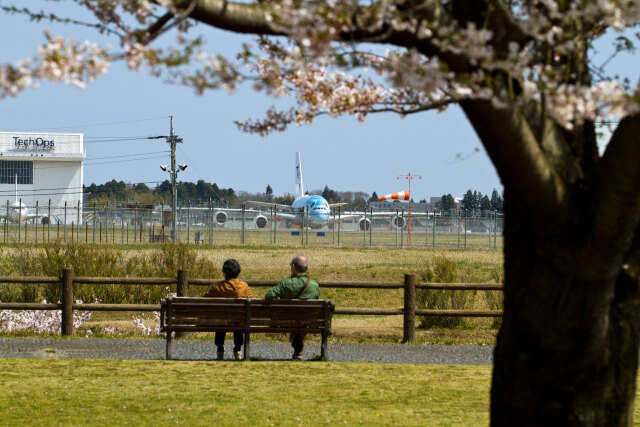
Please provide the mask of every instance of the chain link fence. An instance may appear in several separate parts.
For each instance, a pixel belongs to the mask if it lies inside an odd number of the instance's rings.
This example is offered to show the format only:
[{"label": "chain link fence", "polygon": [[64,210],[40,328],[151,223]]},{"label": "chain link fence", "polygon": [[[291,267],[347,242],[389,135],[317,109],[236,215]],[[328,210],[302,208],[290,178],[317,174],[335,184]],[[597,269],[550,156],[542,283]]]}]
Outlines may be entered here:
[{"label": "chain link fence", "polygon": [[[321,226],[315,224],[310,227],[309,212],[295,212],[280,210],[277,204],[269,208],[251,208],[249,204],[236,208],[223,208],[208,204],[183,203],[178,206],[176,216],[176,241],[192,244],[221,245],[236,244],[269,245],[281,244],[296,245],[340,245],[413,247],[470,248],[496,249],[502,247],[503,214],[498,212],[484,211],[465,211],[441,212],[437,210],[413,211],[398,209],[394,211],[370,209],[361,212],[332,210],[328,221]],[[45,243],[57,241],[97,244],[149,244],[174,241],[173,214],[171,206],[134,203],[112,204],[108,203],[70,206],[12,206],[7,203],[2,216],[2,241],[6,243]]]}]

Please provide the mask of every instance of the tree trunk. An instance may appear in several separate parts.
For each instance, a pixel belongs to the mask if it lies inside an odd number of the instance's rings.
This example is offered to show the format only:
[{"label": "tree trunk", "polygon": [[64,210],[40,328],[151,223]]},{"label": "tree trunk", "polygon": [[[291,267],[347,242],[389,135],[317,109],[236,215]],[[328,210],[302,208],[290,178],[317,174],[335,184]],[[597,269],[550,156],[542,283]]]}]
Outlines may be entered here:
[{"label": "tree trunk", "polygon": [[[491,424],[495,426],[559,425],[616,426],[632,425],[633,403],[635,394],[640,332],[640,302],[638,284],[627,272],[628,254],[613,254],[618,248],[599,248],[586,220],[576,214],[569,224],[557,224],[552,217],[546,219],[544,225],[533,213],[520,211],[514,202],[520,195],[505,193],[505,263],[504,316],[495,351],[491,396]],[[611,258],[623,260],[616,267]]]}]

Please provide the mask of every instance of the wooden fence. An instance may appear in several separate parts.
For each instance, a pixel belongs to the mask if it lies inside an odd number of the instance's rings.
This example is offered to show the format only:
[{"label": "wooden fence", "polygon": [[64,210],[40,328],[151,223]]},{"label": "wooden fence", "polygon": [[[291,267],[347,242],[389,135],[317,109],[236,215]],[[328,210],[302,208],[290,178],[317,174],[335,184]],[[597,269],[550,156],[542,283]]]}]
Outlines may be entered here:
[{"label": "wooden fence", "polygon": [[[44,277],[0,276],[0,283],[29,284],[59,284],[62,288],[62,300],[59,304],[25,303],[0,303],[0,310],[61,310],[61,335],[71,335],[73,331],[73,310],[92,311],[160,311],[160,304],[77,304],[74,299],[74,284],[103,285],[140,285],[159,286],[176,285],[177,296],[189,296],[189,285],[208,286],[219,281],[221,279],[212,279],[190,278],[187,270],[178,270],[176,278],[87,277],[75,277],[72,269],[64,269],[60,277]],[[455,283],[417,283],[415,275],[405,274],[403,283],[343,282],[321,282],[320,288],[363,289],[404,289],[404,306],[397,308],[358,308],[336,307],[335,314],[342,315],[403,315],[403,342],[413,341],[415,337],[416,316],[465,317],[502,317],[502,310],[444,310],[416,309],[416,289],[439,290],[479,290],[486,291],[503,289],[502,284],[488,283],[475,283],[471,284]],[[276,284],[276,281],[247,281],[251,287],[270,287]]]}]

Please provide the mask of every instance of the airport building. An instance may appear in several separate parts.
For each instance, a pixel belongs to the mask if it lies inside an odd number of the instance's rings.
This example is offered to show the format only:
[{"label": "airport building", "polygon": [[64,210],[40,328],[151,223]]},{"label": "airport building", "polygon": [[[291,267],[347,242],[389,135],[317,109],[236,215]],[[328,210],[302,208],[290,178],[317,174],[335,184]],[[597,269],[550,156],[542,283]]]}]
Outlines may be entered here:
[{"label": "airport building", "polygon": [[[76,214],[78,205],[82,208],[83,184],[83,160],[86,155],[83,145],[83,134],[42,133],[26,131],[27,132],[0,132],[0,204],[0,212],[4,212],[7,202],[12,205],[16,200],[16,195],[28,209],[35,209],[37,201],[41,214],[46,213],[50,200],[52,212],[59,216],[66,204]],[[66,222],[75,221],[76,215],[71,215]]]}]

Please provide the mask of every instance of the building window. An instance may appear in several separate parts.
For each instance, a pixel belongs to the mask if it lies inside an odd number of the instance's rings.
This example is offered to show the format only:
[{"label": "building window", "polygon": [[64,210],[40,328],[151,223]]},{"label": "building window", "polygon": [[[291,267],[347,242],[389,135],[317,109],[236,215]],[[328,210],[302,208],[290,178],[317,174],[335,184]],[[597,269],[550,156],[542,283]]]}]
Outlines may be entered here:
[{"label": "building window", "polygon": [[15,184],[17,174],[17,184],[33,184],[33,161],[10,161],[0,160],[0,184]]}]

